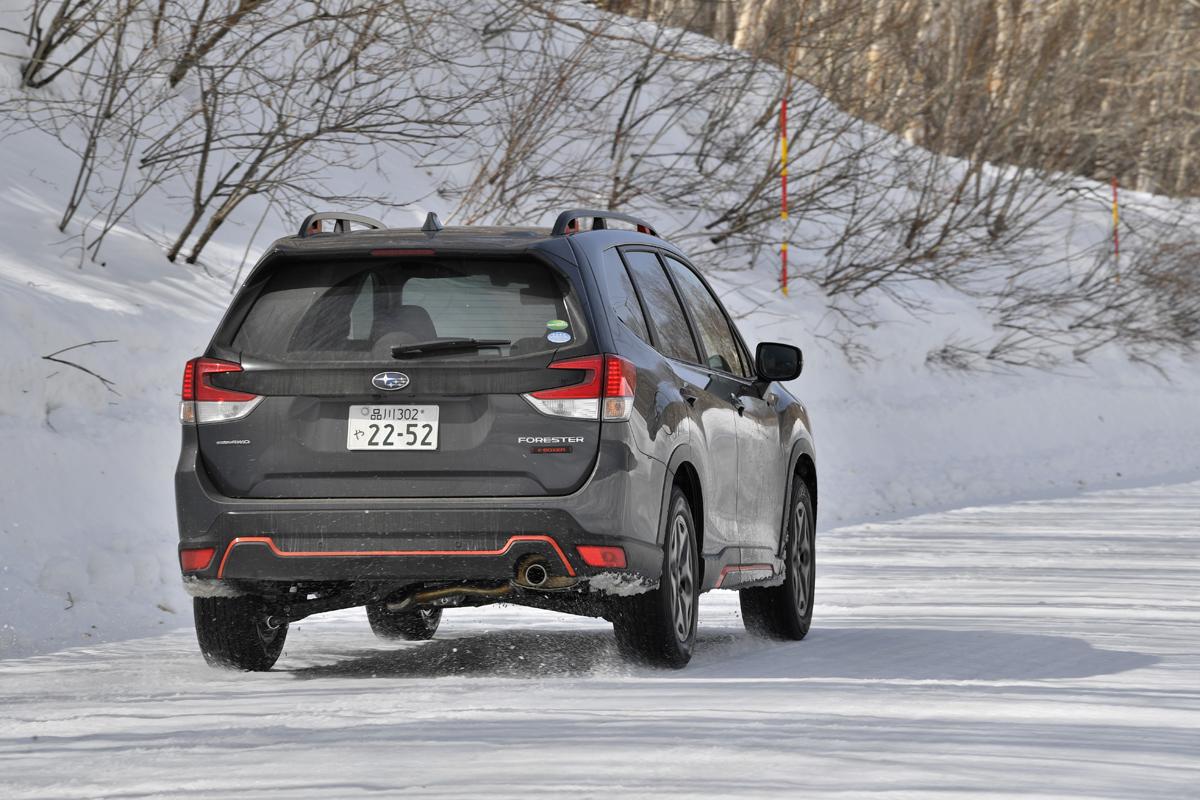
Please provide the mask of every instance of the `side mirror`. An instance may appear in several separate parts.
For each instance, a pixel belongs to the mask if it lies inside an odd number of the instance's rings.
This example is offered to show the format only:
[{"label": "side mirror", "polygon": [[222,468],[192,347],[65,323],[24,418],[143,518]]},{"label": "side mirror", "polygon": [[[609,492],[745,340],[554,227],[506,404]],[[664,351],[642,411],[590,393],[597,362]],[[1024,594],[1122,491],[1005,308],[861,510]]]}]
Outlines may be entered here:
[{"label": "side mirror", "polygon": [[791,381],[800,375],[803,367],[803,357],[800,349],[787,344],[771,342],[763,342],[757,345],[755,364],[757,376],[761,381]]}]

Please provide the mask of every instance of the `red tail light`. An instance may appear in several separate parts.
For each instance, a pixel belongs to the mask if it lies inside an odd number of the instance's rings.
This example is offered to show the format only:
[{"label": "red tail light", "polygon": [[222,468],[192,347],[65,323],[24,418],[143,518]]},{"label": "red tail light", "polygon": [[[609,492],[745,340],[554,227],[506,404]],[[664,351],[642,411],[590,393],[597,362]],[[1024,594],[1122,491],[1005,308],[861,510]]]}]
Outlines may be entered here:
[{"label": "red tail light", "polygon": [[225,421],[246,416],[262,400],[261,396],[219,387],[212,384],[209,376],[222,373],[243,371],[240,364],[207,358],[195,358],[186,363],[182,384],[180,417],[183,422],[208,422]]},{"label": "red tail light", "polygon": [[181,400],[186,401],[192,401],[196,398],[194,397],[195,379],[195,364],[201,359],[193,359],[186,362],[183,378],[181,394]]},{"label": "red tail light", "polygon": [[215,387],[206,379],[208,375],[231,372],[242,372],[241,364],[206,358],[194,358],[187,363],[183,378],[182,399],[186,401],[217,402],[222,401],[243,402],[255,399],[256,395]]},{"label": "red tail light", "polygon": [[532,393],[532,396],[541,399],[599,399],[601,395],[601,381],[600,377],[603,366],[603,356],[596,355],[550,363],[549,368],[558,369],[583,370],[585,374],[583,379],[580,383],[559,388],[540,390]]},{"label": "red tail light", "polygon": [[579,545],[575,547],[586,564],[593,567],[625,568],[627,564],[626,556],[622,547],[616,546]]},{"label": "red tail light", "polygon": [[636,387],[636,369],[630,361],[615,355],[605,355],[605,383],[603,416],[604,420],[628,420],[631,415]]},{"label": "red tail light", "polygon": [[193,572],[206,569],[211,563],[215,554],[215,548],[209,547],[208,548],[186,549],[180,551],[180,561],[182,572]]},{"label": "red tail light", "polygon": [[636,370],[633,364],[620,356],[610,354],[583,357],[550,363],[549,368],[579,370],[584,372],[583,378],[578,384],[536,391],[523,396],[539,411],[548,415],[584,419],[602,418],[611,421],[627,420],[631,413],[636,384]]}]

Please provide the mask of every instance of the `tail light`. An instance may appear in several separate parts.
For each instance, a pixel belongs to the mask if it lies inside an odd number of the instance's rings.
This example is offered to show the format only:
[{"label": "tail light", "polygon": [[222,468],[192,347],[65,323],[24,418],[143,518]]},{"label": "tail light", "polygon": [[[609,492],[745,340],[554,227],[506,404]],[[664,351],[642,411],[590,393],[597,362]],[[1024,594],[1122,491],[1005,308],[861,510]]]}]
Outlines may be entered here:
[{"label": "tail light", "polygon": [[582,382],[563,387],[541,390],[523,395],[537,410],[546,415],[582,419],[602,419],[608,421],[622,421],[630,419],[636,387],[636,370],[633,364],[620,356],[610,354],[590,356],[551,363],[549,368],[585,371]]},{"label": "tail light", "polygon": [[194,572],[204,570],[208,568],[212,562],[215,552],[215,548],[209,547],[208,548],[184,549],[180,551],[180,561],[182,572]]},{"label": "tail light", "polygon": [[208,377],[214,374],[229,372],[242,372],[241,364],[206,358],[195,358],[186,363],[181,393],[180,420],[185,423],[205,423],[235,420],[247,416],[262,400],[262,396],[221,388],[213,385]]},{"label": "tail light", "polygon": [[628,420],[632,414],[636,383],[636,369],[632,363],[625,359],[615,355],[605,355],[605,385],[602,414],[602,419],[614,421]]},{"label": "tail light", "polygon": [[615,546],[578,545],[576,549],[587,565],[594,567],[624,568],[628,565],[623,547]]}]

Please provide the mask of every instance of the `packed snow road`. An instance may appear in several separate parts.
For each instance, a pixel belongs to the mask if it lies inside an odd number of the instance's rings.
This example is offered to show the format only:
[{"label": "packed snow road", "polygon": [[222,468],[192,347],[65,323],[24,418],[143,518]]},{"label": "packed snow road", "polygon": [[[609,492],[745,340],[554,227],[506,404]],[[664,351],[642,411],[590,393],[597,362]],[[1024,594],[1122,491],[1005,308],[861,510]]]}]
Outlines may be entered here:
[{"label": "packed snow road", "polygon": [[912,796],[1197,797],[1200,772],[1200,483],[951,512],[831,531],[820,536],[818,616],[808,640],[795,644],[764,643],[743,634],[733,593],[705,595],[697,658],[680,673],[632,669],[618,660],[609,628],[598,622],[508,608],[448,612],[437,641],[387,645],[373,639],[361,610],[299,623],[274,673],[238,674],[208,669],[187,632],[0,663],[0,795],[8,798],[214,796],[343,798],[370,795],[426,797],[633,796]]}]

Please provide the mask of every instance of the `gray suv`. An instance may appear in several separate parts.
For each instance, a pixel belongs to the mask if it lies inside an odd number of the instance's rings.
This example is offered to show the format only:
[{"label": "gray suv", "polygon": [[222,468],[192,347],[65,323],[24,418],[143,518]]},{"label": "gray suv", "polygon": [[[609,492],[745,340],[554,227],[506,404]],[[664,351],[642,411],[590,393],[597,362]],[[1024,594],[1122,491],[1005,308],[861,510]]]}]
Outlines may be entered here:
[{"label": "gray suv", "polygon": [[347,213],[313,213],[294,236],[274,242],[238,292],[203,356],[186,364],[181,402],[182,451],[175,479],[182,575],[193,596],[198,645],[210,663],[248,670],[270,670],[280,653],[290,623],[316,613],[364,605],[374,633],[386,639],[432,638],[444,608],[504,602],[609,619],[623,654],[653,664],[681,668],[694,651],[699,593],[716,588],[739,590],[746,627],[773,638],[802,639],[809,628],[813,605],[817,485],[813,446],[805,407],[781,385],[801,373],[801,352],[790,345],[763,342],[752,356],[714,293],[684,254],[640,220],[609,211],[573,210],[561,213],[552,229],[443,227],[431,213],[421,229],[387,229],[374,220]]}]

